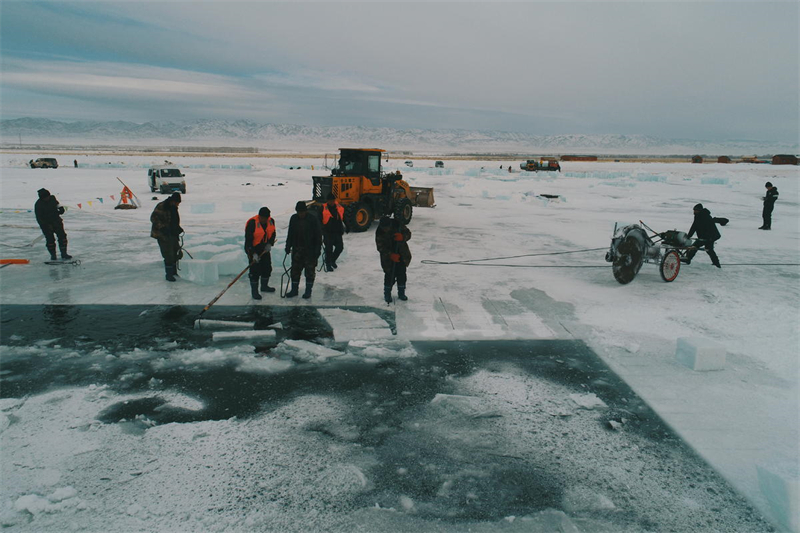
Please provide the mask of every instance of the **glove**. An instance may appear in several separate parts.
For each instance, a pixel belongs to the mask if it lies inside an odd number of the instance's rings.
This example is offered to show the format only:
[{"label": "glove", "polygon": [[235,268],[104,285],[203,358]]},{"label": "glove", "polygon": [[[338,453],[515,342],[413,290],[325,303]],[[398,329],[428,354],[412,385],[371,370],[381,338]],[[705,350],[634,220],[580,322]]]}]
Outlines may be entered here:
[{"label": "glove", "polygon": [[58,210],[59,215],[63,215],[65,212],[65,208],[59,205]]},{"label": "glove", "polygon": [[404,239],[402,233],[398,232],[393,235],[394,242],[395,241],[402,242]]},{"label": "glove", "polygon": [[389,255],[391,261],[397,263],[399,263],[401,259],[400,254],[398,253],[393,253]]},{"label": "glove", "polygon": [[184,229],[183,228],[179,226],[177,229],[179,235],[185,233]]},{"label": "glove", "polygon": [[266,244],[263,251],[262,255],[264,255],[268,253],[270,253],[272,246],[273,245],[267,244]]},{"label": "glove", "polygon": [[260,255],[256,254],[255,254],[252,256],[251,263],[259,263],[260,259]]},{"label": "glove", "polygon": [[291,247],[286,247],[285,249],[285,253],[288,255],[291,254]]}]

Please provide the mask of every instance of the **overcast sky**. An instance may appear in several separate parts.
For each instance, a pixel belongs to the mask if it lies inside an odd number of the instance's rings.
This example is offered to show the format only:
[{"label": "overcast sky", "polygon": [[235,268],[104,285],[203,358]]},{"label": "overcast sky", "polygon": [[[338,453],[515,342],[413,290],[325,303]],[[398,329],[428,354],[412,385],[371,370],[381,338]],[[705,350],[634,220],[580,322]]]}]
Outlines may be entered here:
[{"label": "overcast sky", "polygon": [[487,129],[542,134],[643,134],[669,138],[798,141],[799,2],[643,2],[408,3],[402,2],[343,3],[202,1],[110,2],[3,0],[0,4],[2,70],[0,104],[1,118],[46,117],[58,120],[124,120],[140,122],[207,118],[312,125],[355,125],[434,129]]}]

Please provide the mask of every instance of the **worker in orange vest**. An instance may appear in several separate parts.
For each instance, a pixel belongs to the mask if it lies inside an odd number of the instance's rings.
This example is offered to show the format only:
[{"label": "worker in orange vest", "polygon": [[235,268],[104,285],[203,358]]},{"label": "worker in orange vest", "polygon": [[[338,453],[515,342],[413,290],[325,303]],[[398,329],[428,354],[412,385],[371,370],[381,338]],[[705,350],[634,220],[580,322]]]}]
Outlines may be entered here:
[{"label": "worker in orange vest", "polygon": [[270,217],[271,211],[266,207],[261,207],[258,214],[247,221],[245,228],[245,251],[251,265],[249,274],[252,298],[258,300],[262,299],[259,289],[259,278],[261,291],[270,293],[275,292],[275,288],[269,286],[268,282],[272,272],[272,264],[270,251],[276,240],[276,232],[274,220]]},{"label": "worker in orange vest", "polygon": [[339,267],[336,262],[343,250],[343,234],[346,230],[343,220],[344,214],[344,209],[338,202],[333,194],[329,193],[327,197],[327,202],[322,209],[322,228],[326,265],[325,263],[326,271],[330,272]]}]

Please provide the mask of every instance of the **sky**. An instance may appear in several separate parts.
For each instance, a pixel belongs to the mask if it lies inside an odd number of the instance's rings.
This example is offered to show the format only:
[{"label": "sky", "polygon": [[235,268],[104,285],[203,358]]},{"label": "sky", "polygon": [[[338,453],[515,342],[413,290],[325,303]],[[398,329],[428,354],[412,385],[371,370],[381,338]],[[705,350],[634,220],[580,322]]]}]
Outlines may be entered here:
[{"label": "sky", "polygon": [[793,0],[778,2],[697,1],[561,2],[360,2],[117,1],[113,2],[3,0],[0,4],[0,118],[36,117],[63,120],[184,121],[198,119],[250,120],[259,123],[435,129],[499,130],[542,135],[573,134],[616,134],[711,140],[748,139],[797,143],[800,137],[800,40],[800,4]]}]

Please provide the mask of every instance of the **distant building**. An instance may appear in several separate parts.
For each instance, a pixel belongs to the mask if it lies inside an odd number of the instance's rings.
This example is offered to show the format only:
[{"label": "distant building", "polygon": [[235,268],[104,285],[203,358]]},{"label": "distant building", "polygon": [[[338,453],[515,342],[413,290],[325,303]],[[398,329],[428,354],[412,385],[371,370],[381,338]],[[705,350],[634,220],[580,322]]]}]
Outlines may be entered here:
[{"label": "distant building", "polygon": [[731,163],[731,158],[728,156],[719,156],[717,162],[719,163],[723,163],[727,164]]},{"label": "distant building", "polygon": [[691,161],[693,163],[700,164],[698,163],[703,163],[703,158],[699,155],[694,155],[696,156],[692,156]]},{"label": "distant building", "polygon": [[772,165],[798,165],[798,158],[794,155],[781,154],[773,156],[772,161]]},{"label": "distant building", "polygon": [[561,155],[561,161],[597,161],[597,156],[592,156],[570,155]]}]

